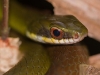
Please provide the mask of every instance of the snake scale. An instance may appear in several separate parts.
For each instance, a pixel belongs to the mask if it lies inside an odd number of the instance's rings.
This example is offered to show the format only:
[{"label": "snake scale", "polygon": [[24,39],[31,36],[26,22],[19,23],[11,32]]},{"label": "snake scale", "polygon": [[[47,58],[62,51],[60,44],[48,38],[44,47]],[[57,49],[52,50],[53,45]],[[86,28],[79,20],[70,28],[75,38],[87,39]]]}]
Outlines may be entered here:
[{"label": "snake scale", "polygon": [[[78,42],[82,40],[87,34],[87,29],[74,17],[70,15],[62,16],[52,16],[44,17],[44,15],[42,13],[38,14],[38,12],[35,12],[26,7],[21,5],[14,0],[10,0],[10,14],[9,23],[11,28],[15,30],[21,34],[30,38],[31,39],[35,40],[35,41],[26,41],[27,40],[22,41],[22,43],[20,47],[20,49],[24,54],[24,56],[21,61],[10,70],[3,75],[79,75],[79,65],[82,64],[88,64],[88,54],[86,49],[81,45],[76,42]],[[0,3],[0,11],[1,11],[2,4],[1,0]],[[2,13],[0,12],[0,20],[2,17]],[[44,44],[38,43],[39,42],[43,42],[41,43],[46,43],[48,44]],[[35,42],[36,41],[38,41],[38,42]],[[77,44],[72,44],[75,43]]]}]

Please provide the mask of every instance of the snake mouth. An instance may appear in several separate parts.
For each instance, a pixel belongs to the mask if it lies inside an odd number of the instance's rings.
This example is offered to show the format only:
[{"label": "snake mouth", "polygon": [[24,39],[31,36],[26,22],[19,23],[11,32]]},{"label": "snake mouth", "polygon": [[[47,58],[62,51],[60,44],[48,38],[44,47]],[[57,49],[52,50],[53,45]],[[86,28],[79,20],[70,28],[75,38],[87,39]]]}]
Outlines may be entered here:
[{"label": "snake mouth", "polygon": [[72,38],[67,38],[58,40],[53,38],[45,38],[44,41],[48,43],[55,44],[72,44],[77,43],[83,40],[87,35],[88,34],[86,34],[75,33]]},{"label": "snake mouth", "polygon": [[[52,43],[55,44],[73,44],[79,42],[84,39],[85,36],[80,37],[82,36],[80,34],[78,38],[73,38],[75,37],[71,38],[70,38],[58,40],[51,38]],[[47,40],[45,38],[46,43],[47,42],[48,38]]]},{"label": "snake mouth", "polygon": [[62,39],[58,40],[53,38],[49,38],[41,36],[28,32],[26,33],[29,38],[35,41],[41,42],[42,43],[55,44],[73,44],[79,42],[84,39],[85,36],[86,38],[86,35],[82,35],[78,33],[73,36],[73,38]]},{"label": "snake mouth", "polygon": [[88,34],[84,34],[76,32],[73,36],[72,38],[66,39],[65,38],[66,43],[71,44],[72,44],[82,41],[87,35]]}]

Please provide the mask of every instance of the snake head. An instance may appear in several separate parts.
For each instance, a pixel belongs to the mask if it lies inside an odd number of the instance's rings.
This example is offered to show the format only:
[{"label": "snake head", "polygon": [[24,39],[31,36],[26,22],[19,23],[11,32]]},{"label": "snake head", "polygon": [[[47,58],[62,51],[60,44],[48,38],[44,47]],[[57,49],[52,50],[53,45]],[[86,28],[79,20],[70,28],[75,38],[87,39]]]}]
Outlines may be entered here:
[{"label": "snake head", "polygon": [[76,43],[80,41],[85,37],[87,36],[88,31],[86,27],[73,16],[72,15],[69,15],[65,16],[54,16],[44,17],[38,20],[39,21],[34,21],[28,28],[27,32],[27,36],[36,41],[42,42],[43,43],[58,44],[71,44]]}]

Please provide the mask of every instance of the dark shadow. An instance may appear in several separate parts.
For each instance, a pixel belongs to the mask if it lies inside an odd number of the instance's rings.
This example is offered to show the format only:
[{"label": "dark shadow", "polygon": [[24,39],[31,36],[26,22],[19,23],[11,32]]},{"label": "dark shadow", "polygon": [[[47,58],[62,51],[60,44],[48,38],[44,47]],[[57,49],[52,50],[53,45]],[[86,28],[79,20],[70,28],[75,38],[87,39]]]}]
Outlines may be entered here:
[{"label": "dark shadow", "polygon": [[100,42],[97,41],[91,38],[87,37],[82,41],[84,41],[88,48],[90,55],[92,55],[100,53]]},{"label": "dark shadow", "polygon": [[45,0],[17,0],[21,3],[27,5],[40,10],[50,10],[53,14],[53,8],[52,4],[51,4]]}]

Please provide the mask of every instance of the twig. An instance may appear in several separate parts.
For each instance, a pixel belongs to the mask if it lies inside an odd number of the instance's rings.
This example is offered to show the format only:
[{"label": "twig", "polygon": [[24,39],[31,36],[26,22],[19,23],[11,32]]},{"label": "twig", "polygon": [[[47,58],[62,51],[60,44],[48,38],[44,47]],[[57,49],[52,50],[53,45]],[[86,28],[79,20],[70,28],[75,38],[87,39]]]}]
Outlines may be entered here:
[{"label": "twig", "polygon": [[6,39],[8,36],[9,31],[8,28],[8,19],[9,7],[9,0],[3,0],[3,19],[2,32],[2,39],[5,40],[6,40]]}]

